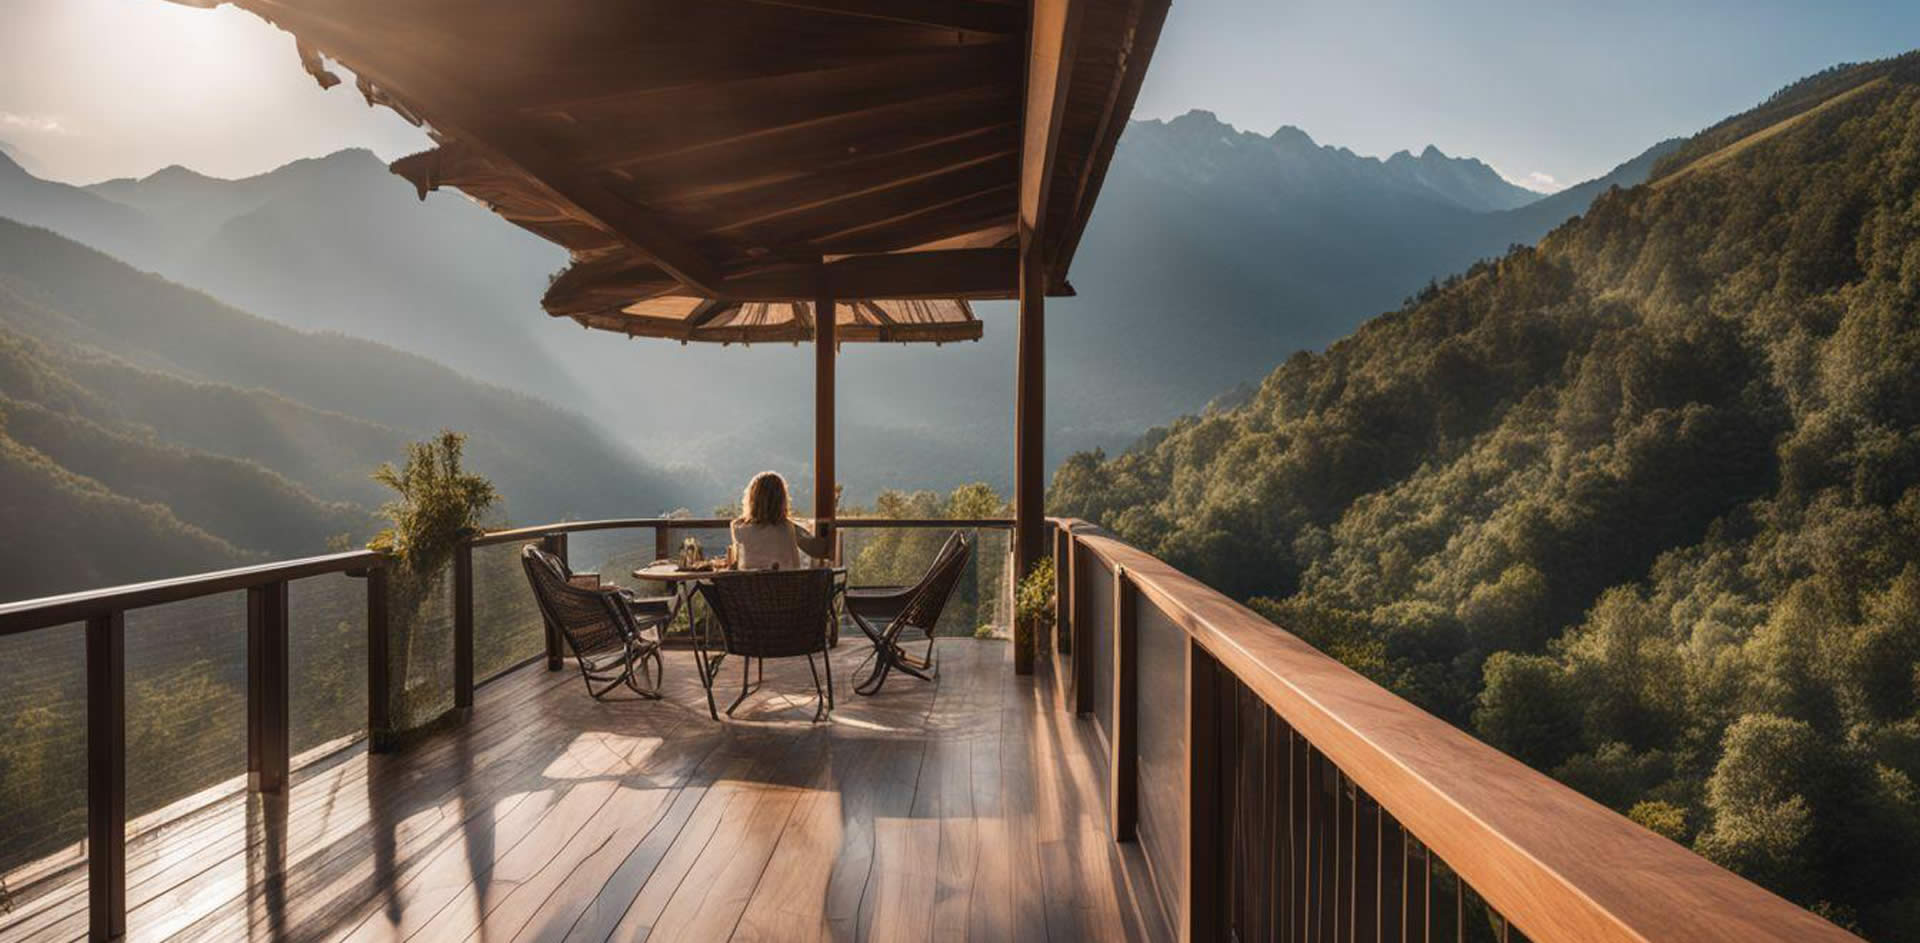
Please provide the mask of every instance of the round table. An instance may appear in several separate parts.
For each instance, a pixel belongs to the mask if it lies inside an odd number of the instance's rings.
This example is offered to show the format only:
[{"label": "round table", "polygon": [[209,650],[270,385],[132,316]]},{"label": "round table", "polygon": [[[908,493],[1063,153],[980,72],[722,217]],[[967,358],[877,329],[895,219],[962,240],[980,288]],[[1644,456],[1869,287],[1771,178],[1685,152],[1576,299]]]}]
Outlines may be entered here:
[{"label": "round table", "polygon": [[[658,561],[634,570],[631,575],[637,580],[668,584],[676,600],[668,623],[684,609],[688,614],[689,633],[699,632],[692,606],[692,599],[698,584],[719,575],[749,572],[733,568],[689,570],[672,561]],[[836,576],[836,591],[844,591],[847,570],[844,566],[832,568]]]}]

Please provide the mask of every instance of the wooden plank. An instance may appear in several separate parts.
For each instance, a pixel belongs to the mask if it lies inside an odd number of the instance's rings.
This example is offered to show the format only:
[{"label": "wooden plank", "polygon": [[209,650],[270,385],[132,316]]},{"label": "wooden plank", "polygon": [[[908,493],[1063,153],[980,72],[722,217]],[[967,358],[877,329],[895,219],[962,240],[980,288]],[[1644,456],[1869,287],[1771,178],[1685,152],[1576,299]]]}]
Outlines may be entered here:
[{"label": "wooden plank", "polygon": [[475,683],[474,668],[474,613],[473,546],[463,538],[455,549],[452,566],[454,672],[453,684],[454,706],[456,710],[467,711],[472,709]]},{"label": "wooden plank", "polygon": [[606,186],[577,172],[576,154],[558,149],[535,129],[502,121],[500,110],[460,86],[432,74],[408,56],[381,55],[378,29],[357,29],[289,0],[251,0],[250,7],[351,63],[353,71],[433,117],[434,128],[523,173],[528,183],[576,217],[603,227],[608,234],[657,262],[663,269],[694,290],[710,294],[720,278],[711,261],[693,252],[679,235],[669,231],[641,207],[608,190]]},{"label": "wooden plank", "polygon": [[[826,266],[837,300],[887,299],[992,298],[1012,296],[1017,287],[1018,260],[1015,251],[1003,249],[948,249],[874,256],[856,256],[829,262]],[[729,279],[721,288],[727,298],[739,301],[815,301],[815,272],[812,266],[795,266]]]},{"label": "wooden plank", "polygon": [[366,550],[299,559],[53,596],[0,603],[0,636],[83,621],[112,613],[231,592],[269,583],[379,567],[384,563],[378,555]]},{"label": "wooden plank", "polygon": [[1025,21],[1018,7],[974,0],[750,0],[752,2],[845,16],[878,19],[948,30],[995,35],[1017,34],[1025,27]]},{"label": "wooden plank", "polygon": [[[1704,940],[1853,939],[1845,931],[1663,838],[1415,707],[1218,592],[1150,555],[1102,534],[1086,533],[1083,543],[1109,565],[1125,564],[1144,601],[1155,606],[1389,812],[1530,937],[1606,940],[1668,935]],[[1658,883],[1640,878],[1650,872],[1664,876]]]},{"label": "wooden plank", "polygon": [[1086,0],[1034,0],[1032,6],[1023,117],[1023,138],[1019,200],[1019,220],[1023,235],[1045,231],[1043,215],[1048,204],[1080,30],[1078,25],[1087,5]]}]

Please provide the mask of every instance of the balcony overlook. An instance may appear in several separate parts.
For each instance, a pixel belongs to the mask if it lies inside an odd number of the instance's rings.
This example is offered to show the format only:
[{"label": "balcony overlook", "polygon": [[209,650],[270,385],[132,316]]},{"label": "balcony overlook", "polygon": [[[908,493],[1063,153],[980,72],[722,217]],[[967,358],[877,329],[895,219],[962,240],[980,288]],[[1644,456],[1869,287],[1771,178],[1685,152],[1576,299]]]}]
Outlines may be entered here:
[{"label": "balcony overlook", "polygon": [[[1102,824],[1098,749],[1070,715],[1057,712],[1048,678],[1015,677],[1005,641],[943,640],[939,682],[865,699],[843,687],[832,725],[815,724],[806,669],[792,660],[768,664],[762,689],[725,725],[711,722],[687,652],[669,652],[666,699],[597,702],[584,696],[577,676],[531,663],[479,688],[470,721],[387,755],[354,748],[316,758],[295,770],[285,802],[232,792],[175,818],[136,827],[127,847],[128,939],[575,940],[1144,939]],[[89,929],[83,868],[21,887],[14,910],[0,919],[0,940],[82,940]],[[853,678],[861,653],[847,644],[834,653],[836,674]]]}]

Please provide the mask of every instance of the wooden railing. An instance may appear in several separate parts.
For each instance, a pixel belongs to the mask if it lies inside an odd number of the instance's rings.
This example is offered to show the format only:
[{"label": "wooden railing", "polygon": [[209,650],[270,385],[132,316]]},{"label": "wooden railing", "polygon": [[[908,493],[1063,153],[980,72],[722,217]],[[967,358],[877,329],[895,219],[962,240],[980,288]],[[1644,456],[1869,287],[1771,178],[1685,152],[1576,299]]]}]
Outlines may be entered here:
[{"label": "wooden railing", "polygon": [[[368,550],[327,555],[91,591],[0,604],[0,637],[85,623],[86,783],[86,859],[91,937],[111,940],[125,934],[126,892],[127,793],[125,615],[130,611],[242,591],[246,593],[247,789],[264,796],[285,796],[292,773],[288,585],[293,581],[339,573],[366,579],[368,749],[379,751],[392,747],[389,600],[389,559]],[[666,556],[673,531],[725,530],[729,521],[715,518],[634,518],[560,523],[483,533],[461,542],[452,564],[453,702],[456,715],[471,710],[475,688],[489,680],[475,675],[475,593],[473,552],[476,548],[538,541],[565,559],[569,534],[622,529],[652,530],[653,556]],[[837,520],[838,531],[884,528],[990,530],[1011,529],[1008,519],[900,519],[858,518]],[[545,659],[552,670],[562,667],[561,641],[548,628],[544,651],[525,661]]]},{"label": "wooden railing", "polygon": [[126,841],[126,712],[125,615],[133,610],[237,591],[247,592],[247,743],[249,788],[264,794],[284,795],[290,775],[288,584],[295,580],[344,572],[367,577],[369,729],[387,727],[386,560],[363,550],[0,605],[0,637],[80,622],[85,624],[87,856],[90,929],[94,939],[113,939],[125,933]]},{"label": "wooden railing", "polygon": [[1426,713],[1175,568],[1083,522],[1056,519],[1053,543],[1060,595],[1056,669],[1067,708],[1089,716],[1107,750],[1109,831],[1117,841],[1137,843],[1146,883],[1182,940],[1828,940],[1853,940],[1854,936],[1642,827]]}]

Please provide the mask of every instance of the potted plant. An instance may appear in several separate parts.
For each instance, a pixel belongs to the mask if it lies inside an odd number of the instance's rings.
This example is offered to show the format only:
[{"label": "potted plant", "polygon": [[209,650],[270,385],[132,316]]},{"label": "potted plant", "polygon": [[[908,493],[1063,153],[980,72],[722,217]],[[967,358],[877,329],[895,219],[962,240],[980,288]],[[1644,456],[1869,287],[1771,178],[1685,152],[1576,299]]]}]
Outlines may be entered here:
[{"label": "potted plant", "polygon": [[451,685],[451,607],[446,590],[450,563],[464,540],[479,530],[482,517],[498,502],[498,493],[489,480],[461,468],[465,436],[444,429],[432,439],[411,443],[403,466],[384,463],[371,476],[396,493],[380,510],[391,523],[369,542],[368,548],[393,558],[389,573],[389,676],[392,680],[390,716],[396,729],[416,728],[433,721]]},{"label": "potted plant", "polygon": [[1017,587],[1015,601],[1014,640],[1017,652],[1032,652],[1037,656],[1036,640],[1051,638],[1051,629],[1056,623],[1055,569],[1052,557],[1042,557],[1030,570]]}]

